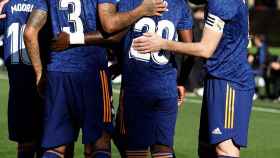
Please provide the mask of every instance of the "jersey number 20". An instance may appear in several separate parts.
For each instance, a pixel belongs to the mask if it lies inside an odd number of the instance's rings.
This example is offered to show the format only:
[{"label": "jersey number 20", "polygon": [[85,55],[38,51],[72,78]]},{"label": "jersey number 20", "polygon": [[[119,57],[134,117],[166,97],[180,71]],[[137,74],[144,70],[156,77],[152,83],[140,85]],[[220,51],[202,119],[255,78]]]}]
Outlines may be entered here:
[{"label": "jersey number 20", "polygon": [[[143,18],[136,23],[134,28],[134,32],[138,32],[142,33],[145,28],[146,30],[146,32],[155,32],[160,36],[169,40],[173,40],[173,39],[175,35],[175,27],[173,23],[171,21],[167,20],[160,20],[156,26],[156,22],[151,18],[146,17],[144,18]],[[169,61],[170,55],[165,53],[161,55],[160,54],[159,52],[151,52],[151,54],[141,54],[135,50],[131,47],[130,49],[129,56],[130,58],[134,58],[134,59],[146,62],[148,62],[152,60],[156,63],[162,65],[167,64]]]}]

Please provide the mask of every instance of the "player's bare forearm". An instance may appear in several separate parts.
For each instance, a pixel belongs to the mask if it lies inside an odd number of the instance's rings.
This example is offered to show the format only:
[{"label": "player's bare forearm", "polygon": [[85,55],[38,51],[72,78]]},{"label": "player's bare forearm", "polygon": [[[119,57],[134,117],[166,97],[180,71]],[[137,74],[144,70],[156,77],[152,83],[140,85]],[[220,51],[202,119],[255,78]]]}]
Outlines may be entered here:
[{"label": "player's bare forearm", "polygon": [[103,29],[108,33],[112,33],[123,29],[129,26],[135,22],[139,19],[144,16],[157,16],[161,15],[162,12],[166,11],[166,7],[162,0],[144,0],[141,5],[130,11],[121,13],[122,12],[117,12],[117,9],[115,4],[107,3],[99,4],[98,6],[98,10],[99,16]]},{"label": "player's bare forearm", "polygon": [[47,18],[47,12],[42,10],[38,10],[34,9],[31,14],[28,20],[25,30],[24,34],[24,38],[25,44],[27,49],[33,66],[37,77],[41,77],[43,68],[40,56],[40,52],[38,38],[38,34],[39,32],[46,22]]},{"label": "player's bare forearm", "polygon": [[213,30],[206,28],[204,28],[202,39],[200,42],[193,43],[189,43],[177,42],[163,39],[157,35],[153,33],[145,33],[144,36],[136,38],[134,41],[133,47],[138,51],[141,53],[147,53],[160,50],[166,50],[179,54],[196,56],[206,58],[210,58],[213,54],[216,48],[217,47],[222,36],[222,33],[213,31]]},{"label": "player's bare forearm", "polygon": [[99,4],[99,14],[103,29],[108,33],[112,33],[120,30],[127,27],[143,16],[143,12],[141,12],[141,8],[139,7],[129,12],[121,13],[117,13],[117,10],[115,5],[113,4],[105,3],[103,4]]},{"label": "player's bare forearm", "polygon": [[88,44],[107,45],[106,44],[116,43],[120,42],[120,41],[127,32],[129,30],[127,29],[114,33],[110,34],[105,33],[101,33],[100,31],[86,33],[85,36],[85,43]]},{"label": "player's bare forearm", "polygon": [[[127,31],[128,30],[124,30],[113,34],[101,33],[100,31],[90,32],[84,34],[84,40],[86,45],[101,45],[108,46],[108,44],[117,43],[120,41]],[[70,47],[71,45],[70,39],[70,35],[69,34],[65,32],[61,32],[57,37],[58,38],[53,39],[51,45],[51,49],[55,51],[62,51]]]},{"label": "player's bare forearm", "polygon": [[162,49],[164,49],[176,52],[182,54],[196,56],[206,58],[210,58],[213,54],[222,36],[222,33],[218,33],[207,28],[204,28],[204,30],[202,38],[200,42],[194,43],[183,43],[168,41],[163,41],[162,45]]}]

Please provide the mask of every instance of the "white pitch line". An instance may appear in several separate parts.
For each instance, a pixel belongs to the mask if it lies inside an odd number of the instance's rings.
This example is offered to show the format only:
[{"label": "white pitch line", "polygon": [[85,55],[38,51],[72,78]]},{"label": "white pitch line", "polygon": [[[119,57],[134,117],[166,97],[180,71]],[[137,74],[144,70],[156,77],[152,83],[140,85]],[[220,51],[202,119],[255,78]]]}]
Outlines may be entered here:
[{"label": "white pitch line", "polygon": [[[269,108],[257,107],[253,107],[253,110],[256,111],[265,112],[269,113],[273,113],[280,114],[280,110]],[[200,100],[187,98],[187,99],[184,100],[187,102],[200,104],[203,102]]]},{"label": "white pitch line", "polygon": [[[254,107],[253,106],[253,111],[264,112],[278,114],[280,114],[280,110],[270,108]],[[185,97],[185,102],[188,102],[197,104],[201,104],[202,102],[201,100],[186,98]],[[118,91],[120,90],[115,89],[113,89],[113,92],[117,94],[121,93]]]}]

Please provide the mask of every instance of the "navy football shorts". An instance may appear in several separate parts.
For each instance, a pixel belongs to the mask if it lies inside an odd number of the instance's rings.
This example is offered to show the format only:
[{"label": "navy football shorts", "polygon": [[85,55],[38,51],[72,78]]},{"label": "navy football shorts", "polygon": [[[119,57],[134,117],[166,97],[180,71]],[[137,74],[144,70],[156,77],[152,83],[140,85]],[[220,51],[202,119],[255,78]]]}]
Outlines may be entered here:
[{"label": "navy football shorts", "polygon": [[40,141],[42,133],[43,111],[42,101],[40,97],[37,92],[36,81],[34,70],[31,65],[15,64],[17,65],[7,65],[9,80],[10,88],[9,92],[8,111],[8,119],[9,139],[21,143],[32,142],[36,141]]},{"label": "navy football shorts", "polygon": [[232,87],[227,81],[215,78],[209,78],[205,81],[204,90],[204,95],[202,108],[201,112],[200,135],[200,145],[217,144],[226,140],[232,139],[235,144],[241,147],[247,147],[247,141],[249,124],[249,120],[252,107],[252,99],[254,94],[254,90],[250,90],[246,91],[238,90]]},{"label": "navy football shorts", "polygon": [[146,150],[152,145],[158,144],[173,147],[173,145],[175,130],[176,120],[178,108],[178,97],[166,98],[162,98],[155,96],[136,96],[126,95],[124,90],[123,98],[121,98],[121,102],[118,113],[119,122],[117,127],[119,135],[124,137],[125,141],[125,147],[129,150]]},{"label": "navy football shorts", "polygon": [[93,143],[101,136],[104,131],[112,133],[113,128],[112,119],[111,86],[109,79],[107,77],[108,72],[103,70],[96,70],[96,72],[71,72],[67,73],[63,72],[47,72],[46,100],[44,114],[44,128],[42,146],[45,148],[50,148],[71,143],[77,140],[80,128],[82,130],[83,135],[82,140],[83,144],[88,144]]}]

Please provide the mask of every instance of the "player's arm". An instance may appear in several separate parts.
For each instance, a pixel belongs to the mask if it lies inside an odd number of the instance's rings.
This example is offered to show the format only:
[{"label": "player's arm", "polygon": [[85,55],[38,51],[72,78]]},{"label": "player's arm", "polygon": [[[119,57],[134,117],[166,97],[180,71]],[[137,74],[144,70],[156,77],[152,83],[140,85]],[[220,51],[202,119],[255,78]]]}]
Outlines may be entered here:
[{"label": "player's arm", "polygon": [[[178,72],[177,82],[178,96],[178,104],[179,106],[183,105],[185,94],[186,93],[185,88],[185,83],[187,79],[189,72],[188,72],[191,68],[187,66],[186,65],[186,61],[187,61],[184,56],[179,56],[179,65],[177,66],[181,67],[177,69],[181,71]],[[193,36],[192,30],[179,30],[178,33],[179,38],[181,42],[188,43],[192,42]]]},{"label": "player's arm", "polygon": [[2,19],[6,18],[6,14],[4,13],[2,13],[5,5],[10,1],[8,0],[1,0],[0,3],[0,19]]},{"label": "player's arm", "polygon": [[200,42],[192,43],[187,43],[171,41],[163,39],[155,34],[149,33],[145,33],[144,36],[138,38],[134,40],[133,46],[135,50],[139,51],[141,53],[147,53],[156,51],[160,50],[164,50],[171,51],[175,53],[187,55],[191,55],[206,58],[210,58],[213,54],[218,45],[220,40],[222,36],[222,32],[217,31],[212,29],[208,27],[204,27],[202,38]]},{"label": "player's arm", "polygon": [[143,0],[143,2],[139,6],[132,10],[127,12],[117,12],[117,9],[116,4],[110,3],[99,3],[98,6],[98,10],[99,16],[103,29],[108,33],[113,33],[123,29],[129,26],[135,22],[139,19],[144,16],[160,16],[162,12],[166,11],[167,9],[165,4],[163,0]]},{"label": "player's arm", "polygon": [[162,50],[161,49],[170,51],[181,54],[187,55],[191,55],[206,58],[208,58],[212,56],[218,45],[223,34],[223,30],[225,23],[223,20],[216,16],[211,14],[209,14],[207,18],[203,32],[202,38],[200,42],[192,43],[185,43],[166,40],[163,39],[155,34],[149,33],[145,33],[144,36],[136,38],[134,41],[133,47],[141,53],[147,53],[155,51]]},{"label": "player's arm", "polygon": [[[101,31],[89,32],[84,34],[84,42],[80,44],[90,45],[94,44],[95,45],[106,45],[114,43],[118,43],[125,34],[127,31],[128,30],[124,30],[111,34],[102,33]],[[65,32],[61,32],[58,36],[57,38],[53,39],[51,45],[51,49],[55,51],[61,51],[66,49],[70,47],[73,43],[71,42],[71,38],[69,34]]]},{"label": "player's arm", "polygon": [[24,38],[25,44],[27,49],[34,69],[36,74],[36,80],[38,85],[40,81],[43,73],[43,68],[41,59],[40,54],[39,43],[38,36],[39,32],[45,24],[47,20],[47,11],[38,9],[33,9],[33,10],[28,20],[24,33]]},{"label": "player's arm", "polygon": [[[185,59],[183,55],[180,59],[181,60],[180,63],[180,70],[178,74],[178,85],[184,86],[182,85],[184,85],[191,68],[188,66],[189,67],[184,66],[188,63],[185,62],[187,61],[186,58]],[[180,30],[179,32],[178,30],[178,35],[181,42],[187,43],[191,43],[193,39],[193,34],[192,30]]]}]

